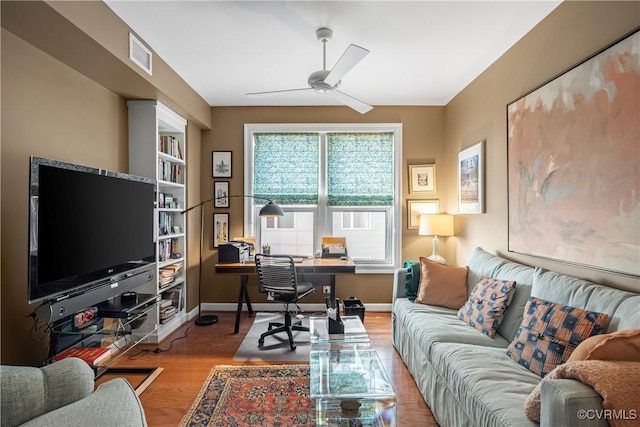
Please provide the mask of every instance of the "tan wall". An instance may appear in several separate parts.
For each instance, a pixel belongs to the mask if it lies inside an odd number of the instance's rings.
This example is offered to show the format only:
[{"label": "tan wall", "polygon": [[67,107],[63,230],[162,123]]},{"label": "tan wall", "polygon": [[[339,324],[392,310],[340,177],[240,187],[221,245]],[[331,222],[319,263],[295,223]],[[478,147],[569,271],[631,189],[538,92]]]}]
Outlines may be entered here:
[{"label": "tan wall", "polygon": [[[530,265],[539,265],[549,269],[622,288],[640,290],[638,279],[581,268],[538,258],[508,253],[507,218],[507,176],[506,105],[583,60],[640,25],[640,2],[564,2],[548,18],[544,20],[446,106],[446,162],[450,165],[456,165],[458,152],[480,140],[486,140],[486,215],[463,215],[456,218],[457,235],[453,240],[457,243],[456,254],[458,263],[463,264],[475,246],[480,246],[487,250]],[[456,177],[454,168],[446,168],[444,179],[448,182],[455,183]],[[454,210],[456,202],[454,184],[450,188],[448,209]]]},{"label": "tan wall", "polygon": [[[230,194],[243,194],[243,125],[247,123],[403,123],[403,160],[402,164],[403,196],[402,230],[403,246],[403,258],[414,259],[421,254],[431,253],[431,239],[417,236],[417,230],[407,230],[406,219],[407,163],[418,163],[426,161],[435,161],[437,165],[443,164],[442,170],[437,167],[438,196],[446,194],[447,184],[444,179],[438,181],[444,171],[444,107],[377,107],[364,116],[345,107],[219,107],[212,110],[212,130],[203,133],[201,166],[202,170],[202,199],[211,198],[213,193],[213,179],[211,175],[211,152],[215,150],[232,151],[232,176],[230,183]],[[238,279],[232,276],[214,274],[214,265],[217,261],[217,249],[212,248],[212,207],[208,206],[206,212],[206,223],[203,258],[203,302],[236,302],[238,293]],[[391,299],[392,276],[388,274],[343,276],[337,278],[337,294],[340,299],[353,295],[360,297],[367,303],[389,303]],[[230,204],[230,236],[243,236],[243,199],[232,198]],[[253,301],[264,302],[264,297],[259,295],[254,282],[250,282],[250,296]],[[305,300],[311,302],[323,301],[323,294],[318,293]],[[452,255],[445,250],[443,256]]]},{"label": "tan wall", "polygon": [[2,29],[2,100],[1,146],[2,252],[1,324],[2,363],[41,364],[46,356],[46,339],[41,342],[44,330],[32,331],[33,321],[25,317],[37,307],[27,305],[28,182],[29,156],[34,155],[74,163],[126,172],[128,163],[127,124],[127,111],[124,99],[90,80],[6,31]]},{"label": "tan wall", "polygon": [[[487,214],[456,217],[457,236],[442,242],[441,251],[448,260],[463,265],[475,245],[528,264],[538,264],[552,269],[620,287],[638,288],[637,280],[508,253],[506,229],[506,104],[603,47],[640,24],[640,2],[565,2],[544,21],[452,101],[447,107],[377,107],[364,117],[343,107],[212,108],[212,131],[203,132],[201,140],[198,126],[189,123],[189,203],[212,196],[211,150],[233,150],[234,174],[231,183],[231,193],[242,194],[242,140],[244,123],[347,122],[403,122],[403,260],[431,253],[431,241],[406,228],[407,164],[435,161],[437,167],[437,189],[442,211],[456,212],[456,160],[458,151],[482,139],[487,140]],[[2,29],[1,216],[2,231],[1,298],[1,363],[40,364],[43,359],[44,343],[35,341],[42,336],[36,333],[30,337],[31,320],[25,317],[36,307],[26,305],[28,156],[35,155],[104,168],[127,171],[127,116],[125,99],[98,76],[88,78],[76,71],[83,61],[63,58],[64,50],[57,45],[51,48],[55,59]],[[237,297],[237,281],[226,277],[215,277],[212,270],[218,256],[211,246],[211,206],[205,235],[203,302],[234,302]],[[358,295],[370,303],[390,301],[390,275],[370,275],[338,280],[339,297]],[[188,309],[197,305],[199,215],[190,216],[188,274],[190,292]],[[242,234],[242,202],[238,199],[231,199],[231,235]],[[46,38],[39,35],[31,42],[46,50]],[[206,123],[197,105],[194,109],[200,122]],[[73,15],[66,4],[55,9]],[[261,301],[254,286],[251,290],[254,301]],[[150,90],[144,86],[137,95],[141,97]],[[126,87],[138,91],[136,82]],[[67,28],[65,35],[77,30]],[[3,27],[6,15],[3,3]]]},{"label": "tan wall", "polygon": [[[38,304],[27,305],[27,262],[28,178],[29,156],[33,155],[90,166],[127,172],[128,166],[127,108],[125,99],[79,73],[9,32],[2,29],[2,202],[2,262],[1,315],[2,363],[24,363],[36,365],[42,363],[46,355],[47,340],[39,341],[44,334],[40,332],[30,332],[32,319],[24,317],[34,311]],[[192,122],[188,123],[188,203],[199,200],[200,186],[201,129]],[[198,275],[198,250],[199,218],[189,218],[187,277],[191,289],[197,289]],[[197,304],[197,292],[188,292],[187,310],[192,310]]]}]

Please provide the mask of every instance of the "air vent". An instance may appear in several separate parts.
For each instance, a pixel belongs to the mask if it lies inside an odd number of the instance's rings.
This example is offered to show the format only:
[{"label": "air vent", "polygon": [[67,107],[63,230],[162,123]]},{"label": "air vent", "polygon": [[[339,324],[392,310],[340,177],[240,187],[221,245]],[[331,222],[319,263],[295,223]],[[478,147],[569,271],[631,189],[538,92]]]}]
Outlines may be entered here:
[{"label": "air vent", "polygon": [[146,72],[150,75],[152,75],[152,55],[151,51],[138,40],[133,34],[129,33],[129,56],[131,60],[139,66]]}]

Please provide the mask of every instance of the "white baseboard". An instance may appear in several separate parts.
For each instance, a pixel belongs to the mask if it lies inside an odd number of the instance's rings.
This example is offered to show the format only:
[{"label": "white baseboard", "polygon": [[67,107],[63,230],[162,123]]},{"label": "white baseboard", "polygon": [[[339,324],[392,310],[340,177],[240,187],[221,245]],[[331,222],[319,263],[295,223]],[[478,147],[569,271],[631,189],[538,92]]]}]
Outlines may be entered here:
[{"label": "white baseboard", "polygon": [[[237,311],[237,303],[202,303],[202,311]],[[254,312],[261,311],[272,311],[277,312],[283,310],[283,303],[251,303]],[[390,312],[392,307],[391,303],[377,303],[373,304],[365,304],[365,312]],[[325,311],[326,307],[324,304],[318,303],[305,304],[303,303],[298,305],[303,312],[314,312]],[[193,311],[189,313],[189,318],[197,316],[197,307]],[[246,304],[243,304],[243,312],[246,312]]]}]

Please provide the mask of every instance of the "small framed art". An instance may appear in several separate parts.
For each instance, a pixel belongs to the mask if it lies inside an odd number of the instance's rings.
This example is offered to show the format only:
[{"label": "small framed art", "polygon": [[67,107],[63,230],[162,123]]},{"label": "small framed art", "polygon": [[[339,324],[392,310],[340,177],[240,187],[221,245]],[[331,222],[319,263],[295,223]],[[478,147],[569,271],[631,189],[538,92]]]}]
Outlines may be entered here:
[{"label": "small framed art", "polygon": [[409,165],[409,193],[413,195],[427,194],[436,193],[436,168],[434,163],[429,165]]},{"label": "small framed art", "polygon": [[418,229],[420,221],[420,215],[425,214],[439,214],[439,200],[407,200],[407,229]]},{"label": "small framed art", "polygon": [[480,214],[484,213],[484,141],[480,141],[472,146],[459,152],[458,157],[458,211],[462,214]]},{"label": "small framed art", "polygon": [[229,208],[229,181],[214,181],[214,208]]},{"label": "small framed art", "polygon": [[225,213],[217,213],[213,215],[213,235],[214,247],[217,247],[221,244],[228,242],[229,228],[229,214]]},{"label": "small framed art", "polygon": [[212,178],[232,178],[232,151],[212,151]]}]

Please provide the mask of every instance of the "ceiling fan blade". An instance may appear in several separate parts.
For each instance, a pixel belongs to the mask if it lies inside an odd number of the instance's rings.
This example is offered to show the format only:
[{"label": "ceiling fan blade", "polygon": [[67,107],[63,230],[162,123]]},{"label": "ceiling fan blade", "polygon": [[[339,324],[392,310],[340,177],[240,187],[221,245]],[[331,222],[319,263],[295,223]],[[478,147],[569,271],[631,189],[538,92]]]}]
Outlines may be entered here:
[{"label": "ceiling fan blade", "polygon": [[332,90],[334,91],[327,92],[326,95],[331,97],[353,109],[357,111],[362,114],[364,114],[373,109],[373,107],[357,99],[338,90]]},{"label": "ceiling fan blade", "polygon": [[327,85],[333,86],[338,83],[341,79],[365,57],[369,52],[368,50],[353,44],[351,44],[345,51],[338,61],[327,76],[324,81]]},{"label": "ceiling fan blade", "polygon": [[301,88],[297,89],[290,89],[284,90],[268,91],[260,92],[246,93],[247,96],[254,96],[265,95],[283,93],[289,92],[308,91],[313,90],[310,88]]}]

